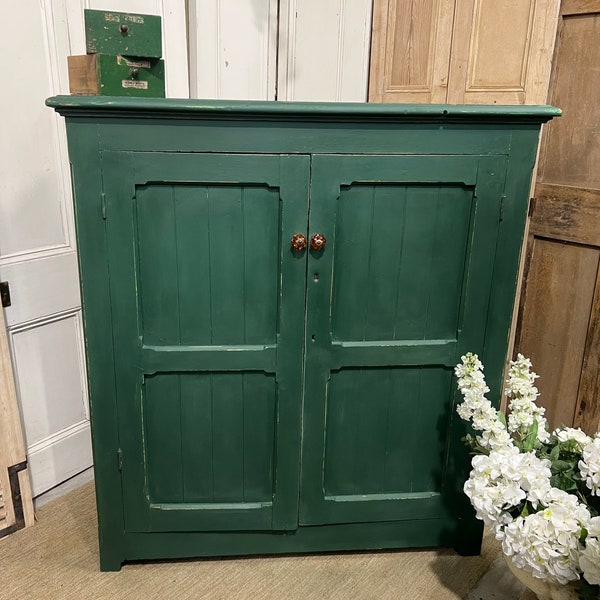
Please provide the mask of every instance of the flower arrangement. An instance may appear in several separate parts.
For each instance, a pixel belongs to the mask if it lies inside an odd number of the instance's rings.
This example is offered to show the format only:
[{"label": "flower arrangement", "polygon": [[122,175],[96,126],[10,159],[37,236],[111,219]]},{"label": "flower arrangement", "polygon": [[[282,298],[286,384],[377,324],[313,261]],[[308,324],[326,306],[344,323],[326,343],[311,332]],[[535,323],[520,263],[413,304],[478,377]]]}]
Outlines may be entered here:
[{"label": "flower arrangement", "polygon": [[472,459],[472,471],[463,488],[478,516],[502,543],[503,552],[515,566],[542,580],[562,584],[577,582],[577,592],[582,599],[600,598],[600,432],[591,438],[579,429],[561,427],[549,433],[543,409],[535,404],[539,392],[533,383],[538,376],[531,371],[531,362],[521,355],[511,363],[505,392],[509,399],[507,417],[495,409],[486,397],[488,391],[483,372],[484,367],[476,355],[468,352],[454,369],[464,401],[456,407],[460,418],[471,422],[475,435],[468,434],[464,439],[475,455]]}]

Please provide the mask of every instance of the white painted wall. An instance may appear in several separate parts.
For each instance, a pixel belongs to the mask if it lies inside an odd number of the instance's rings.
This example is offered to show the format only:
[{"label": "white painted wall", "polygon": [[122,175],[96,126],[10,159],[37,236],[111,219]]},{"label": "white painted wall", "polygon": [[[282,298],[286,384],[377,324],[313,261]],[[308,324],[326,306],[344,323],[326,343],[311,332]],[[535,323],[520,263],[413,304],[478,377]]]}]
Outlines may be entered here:
[{"label": "white painted wall", "polygon": [[63,119],[43,105],[46,97],[69,92],[66,56],[85,53],[83,8],[158,14],[162,16],[167,96],[275,100],[365,101],[367,97],[368,66],[371,20],[371,0],[188,0],[189,14],[186,15],[186,0],[20,0],[5,11],[5,21],[11,24],[0,38],[0,78],[6,91],[0,99],[3,128],[0,141],[0,280],[10,283],[12,306],[5,309],[34,495],[38,495],[91,465],[90,431],[71,188]]},{"label": "white painted wall", "polygon": [[199,98],[246,99],[266,100],[366,101],[367,96],[372,0],[279,0],[214,0],[190,0],[190,72],[191,96]]},{"label": "white painted wall", "polygon": [[367,102],[372,10],[372,0],[283,0],[281,4],[278,71],[278,100],[331,101]]},{"label": "white painted wall", "polygon": [[255,100],[274,100],[276,88],[277,36],[277,0],[189,0],[190,78],[192,97]]},{"label": "white painted wall", "polygon": [[124,1],[106,0],[22,0],[11,4],[4,18],[12,24],[0,38],[0,76],[5,92],[0,99],[3,122],[0,149],[0,280],[9,282],[13,304],[5,311],[34,495],[41,493],[90,466],[92,461],[81,314],[70,180],[64,125],[61,118],[43,104],[46,98],[69,90],[66,56],[85,53],[83,8],[101,8],[162,14],[165,56],[171,67],[167,69],[167,90],[171,96],[188,96],[187,43],[185,33],[185,0]]}]

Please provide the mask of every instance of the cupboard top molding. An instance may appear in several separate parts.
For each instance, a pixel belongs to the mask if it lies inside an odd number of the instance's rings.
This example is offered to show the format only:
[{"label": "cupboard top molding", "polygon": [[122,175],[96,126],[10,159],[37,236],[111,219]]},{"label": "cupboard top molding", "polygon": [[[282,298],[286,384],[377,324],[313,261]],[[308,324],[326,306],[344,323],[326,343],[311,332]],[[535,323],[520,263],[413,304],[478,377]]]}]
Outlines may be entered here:
[{"label": "cupboard top molding", "polygon": [[341,103],[334,102],[323,103],[303,102],[196,100],[182,99],[78,96],[54,96],[46,100],[46,105],[66,117],[127,117],[148,118],[245,120],[257,118],[270,121],[351,122],[464,122],[543,123],[561,115],[561,110],[553,106],[541,105],[513,105],[509,106],[489,105]]}]

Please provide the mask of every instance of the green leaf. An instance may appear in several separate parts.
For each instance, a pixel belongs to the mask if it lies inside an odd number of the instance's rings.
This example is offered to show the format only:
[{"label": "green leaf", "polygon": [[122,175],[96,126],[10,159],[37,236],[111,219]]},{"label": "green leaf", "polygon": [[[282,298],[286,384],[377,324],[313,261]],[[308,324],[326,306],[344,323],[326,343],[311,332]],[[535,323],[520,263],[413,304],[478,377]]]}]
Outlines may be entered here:
[{"label": "green leaf", "polygon": [[503,425],[506,429],[506,418],[503,412],[501,411],[497,411],[497,416],[499,420]]},{"label": "green leaf", "polygon": [[527,436],[525,438],[523,442],[523,451],[528,452],[532,451],[535,446],[537,442],[538,424],[537,420],[534,420],[530,426],[528,430]]},{"label": "green leaf", "polygon": [[572,470],[574,465],[570,462],[562,460],[556,460],[552,462],[551,469],[552,473],[555,474],[567,471]]},{"label": "green leaf", "polygon": [[556,444],[552,450],[549,455],[549,459],[553,462],[558,461],[560,454],[560,446]]},{"label": "green leaf", "polygon": [[558,473],[560,474],[554,475],[550,478],[550,482],[552,486],[568,492],[578,489],[577,484],[573,479],[564,473]]}]

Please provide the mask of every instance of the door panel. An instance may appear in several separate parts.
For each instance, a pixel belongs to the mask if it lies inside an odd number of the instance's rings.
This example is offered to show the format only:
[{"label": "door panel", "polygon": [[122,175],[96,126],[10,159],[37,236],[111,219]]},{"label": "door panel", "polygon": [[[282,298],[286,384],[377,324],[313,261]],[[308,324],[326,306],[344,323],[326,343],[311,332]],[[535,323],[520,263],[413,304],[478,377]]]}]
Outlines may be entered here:
[{"label": "door panel", "polygon": [[559,0],[509,0],[505,2],[496,2],[492,0],[462,0],[456,2],[452,38],[452,49],[449,64],[448,103],[485,104],[543,104],[546,98],[550,73],[550,58],[554,42],[559,4]]},{"label": "door panel", "polygon": [[[441,469],[435,468],[428,471],[418,469],[414,461],[406,459],[418,451],[422,460],[430,465],[443,465],[444,440],[432,424],[445,419],[446,406],[438,400],[447,396],[451,373],[449,369],[434,367],[419,368],[411,367],[390,368],[345,368],[332,373],[328,391],[326,412],[327,432],[324,467],[324,489],[327,497],[357,496],[368,494],[422,493],[440,489]],[[403,402],[394,401],[402,395]]]},{"label": "door panel", "polygon": [[445,103],[448,83],[448,69],[452,39],[452,27],[455,9],[454,0],[374,0],[369,93],[369,102]]},{"label": "door panel", "polygon": [[[362,340],[438,338],[452,337],[456,330],[462,281],[456,275],[456,269],[463,266],[471,207],[469,195],[460,187],[367,184],[346,186],[340,190],[334,269],[336,280],[333,291],[332,334],[335,340]],[[439,277],[429,277],[433,270]],[[390,263],[396,267],[390,273]]]},{"label": "door panel", "polygon": [[103,158],[112,301],[115,337],[120,432],[123,457],[123,487],[126,531],[295,529],[297,520],[300,412],[306,254],[291,252],[289,242],[293,234],[307,229],[309,157],[106,153]]},{"label": "door panel", "polygon": [[[276,251],[278,236],[278,191],[264,186],[220,186],[178,185],[166,190],[163,185],[148,185],[136,192],[141,293],[143,297],[142,315],[144,344],[186,344],[275,343],[277,321],[277,297],[273,292],[278,286],[279,257]],[[173,314],[165,315],[164,304],[178,308]]]},{"label": "door panel", "polygon": [[[143,401],[146,441],[146,454],[150,501],[156,503],[224,503],[267,502],[272,501],[273,479],[272,469],[276,389],[274,375],[256,372],[230,373],[167,373],[147,377]],[[181,469],[172,469],[171,465],[181,465]]]},{"label": "door panel", "polygon": [[320,232],[328,240],[323,251],[311,250],[308,263],[305,386],[300,524],[309,525],[440,517],[445,514],[444,477],[452,478],[445,463],[454,395],[451,370],[462,353],[482,347],[490,289],[504,181],[505,158],[501,156],[383,156],[371,157],[315,156],[312,168],[310,234]]}]

